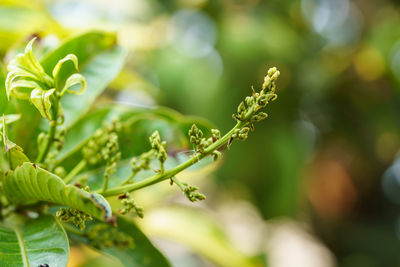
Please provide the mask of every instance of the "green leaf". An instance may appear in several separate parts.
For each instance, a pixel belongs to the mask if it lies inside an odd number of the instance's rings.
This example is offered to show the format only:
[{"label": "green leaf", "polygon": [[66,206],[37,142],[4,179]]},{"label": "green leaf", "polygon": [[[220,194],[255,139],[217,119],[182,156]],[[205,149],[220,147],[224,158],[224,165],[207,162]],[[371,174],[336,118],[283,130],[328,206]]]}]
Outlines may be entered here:
[{"label": "green leaf", "polygon": [[19,114],[7,114],[9,115],[4,115],[4,118],[2,115],[0,118],[0,131],[3,127],[3,119],[5,124],[9,124],[14,122],[20,119],[21,117],[21,115]]},{"label": "green leaf", "polygon": [[50,99],[53,94],[54,94],[55,90],[56,89],[47,90],[43,90],[39,88],[37,88],[31,91],[30,99],[33,104],[39,111],[42,117],[43,117],[50,121],[52,120],[52,116],[50,110],[52,106],[52,103]]},{"label": "green leaf", "polygon": [[0,63],[0,104],[1,102],[0,109],[0,115],[4,114],[7,108],[8,104],[8,100],[6,91],[5,86],[5,77],[3,71],[2,65]]},{"label": "green leaf", "polygon": [[9,161],[9,167],[13,170],[24,163],[25,162],[30,162],[29,158],[25,155],[22,148],[11,141],[7,139],[3,132],[3,137],[4,141],[5,151],[7,154]]},{"label": "green leaf", "polygon": [[47,264],[52,267],[65,267],[68,261],[69,253],[69,245],[67,236],[63,228],[52,215],[44,215],[37,219],[31,219],[21,224],[15,223],[10,223],[10,227],[0,224],[0,266],[11,266],[36,267],[42,264]]},{"label": "green leaf", "polygon": [[0,131],[2,128],[2,136],[4,147],[8,157],[9,167],[12,169],[14,169],[25,162],[30,162],[29,158],[23,153],[23,149],[8,139],[7,134],[7,129],[6,127],[7,123],[7,119],[8,117],[9,121],[14,121],[19,119],[19,115],[12,115],[4,116],[3,114],[2,121],[2,126],[0,127]]},{"label": "green leaf", "polygon": [[5,176],[3,182],[3,188],[6,196],[11,203],[20,203],[30,201],[46,201],[52,203],[63,205],[85,212],[101,220],[110,221],[112,214],[111,208],[108,202],[101,195],[94,193],[89,193],[72,185],[66,185],[62,179],[55,175],[31,163],[24,163],[23,165],[16,168],[15,171],[9,171]]},{"label": "green leaf", "polygon": [[[85,77],[87,84],[86,92],[78,97],[74,95],[65,95],[61,101],[65,117],[65,124],[70,125],[89,110],[96,99],[104,90],[109,83],[116,77],[122,67],[126,54],[126,50],[116,45],[116,38],[115,34],[98,31],[92,31],[72,38],[66,41],[59,47],[45,56],[41,62],[46,72],[51,73],[59,60],[65,57],[69,54],[74,54],[78,58],[80,73]],[[57,75],[61,81],[66,81],[69,76],[76,72],[75,64],[64,64],[61,71]]]},{"label": "green leaf", "polygon": [[68,64],[68,63],[73,64],[75,71],[79,71],[78,62],[78,58],[73,54],[69,54],[62,59],[58,61],[52,72],[55,84],[55,88],[57,88],[58,89],[63,87],[63,83],[66,81],[60,78],[63,77],[65,78],[65,75],[60,74],[65,68]]},{"label": "green leaf", "polygon": [[179,205],[164,207],[146,212],[146,215],[143,220],[140,220],[140,225],[146,233],[152,236],[179,242],[213,262],[218,266],[224,267],[243,266],[254,267],[263,265],[259,261],[251,256],[244,254],[240,251],[230,242],[229,238],[224,230],[224,226],[219,223],[209,212],[202,211],[197,207],[195,208]]},{"label": "green leaf", "polygon": [[[61,95],[64,95],[65,91],[66,92],[77,95],[81,95],[85,90],[87,85],[86,84],[86,80],[83,75],[77,73],[72,75],[66,80],[64,87],[61,91]],[[78,90],[72,90],[73,86],[74,87],[78,85],[80,85],[80,89]]]},{"label": "green leaf", "polygon": [[[126,249],[119,249],[115,247],[109,248],[100,248],[99,250],[104,253],[114,257],[120,260],[122,264],[128,267],[134,266],[137,267],[149,267],[153,266],[162,267],[166,267],[170,266],[169,262],[165,257],[151,242],[136,225],[133,221],[126,219],[121,216],[117,216],[117,227],[118,231],[130,237],[134,240],[134,247]],[[84,243],[90,245],[90,240],[87,239],[87,237],[79,235],[75,235],[71,232],[70,237],[76,240]],[[90,227],[88,225],[86,232]],[[109,228],[114,226],[108,225]]]},{"label": "green leaf", "polygon": [[51,88],[53,81],[51,77],[45,73],[43,68],[33,53],[33,44],[36,38],[33,38],[27,45],[25,48],[24,53],[19,53],[11,60],[7,66],[7,69],[9,72],[6,79],[6,91],[8,99],[9,99],[11,95],[17,98],[22,99],[29,99],[31,91],[35,88],[39,88],[43,90],[47,90]]}]

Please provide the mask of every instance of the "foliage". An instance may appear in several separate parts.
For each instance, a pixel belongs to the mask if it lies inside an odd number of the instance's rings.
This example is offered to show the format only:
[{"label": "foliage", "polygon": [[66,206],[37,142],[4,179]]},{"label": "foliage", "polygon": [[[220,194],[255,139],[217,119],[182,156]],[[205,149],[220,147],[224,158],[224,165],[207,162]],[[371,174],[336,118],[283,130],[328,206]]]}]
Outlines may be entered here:
[{"label": "foliage", "polygon": [[[230,147],[235,140],[246,140],[256,123],[266,118],[267,114],[261,111],[270,102],[276,99],[275,82],[280,73],[276,68],[269,68],[260,92],[253,91],[238,107],[233,117],[237,124],[223,136],[218,129],[207,129],[201,119],[197,122],[169,110],[145,109],[141,110],[116,104],[110,107],[91,107],[97,96],[103,92],[109,82],[116,76],[126,54],[116,43],[115,35],[103,32],[93,31],[70,38],[53,50],[42,55],[42,60],[38,60],[33,51],[34,38],[28,42],[23,53],[16,54],[7,64],[8,73],[5,82],[5,90],[8,101],[1,127],[4,153],[0,158],[1,168],[0,215],[2,220],[1,233],[6,243],[1,244],[0,265],[8,266],[16,263],[25,266],[47,265],[52,266],[65,266],[68,255],[68,241],[64,230],[74,240],[116,257],[127,266],[169,266],[168,262],[132,221],[119,216],[129,214],[143,218],[145,212],[136,202],[132,192],[169,179],[171,185],[175,184],[191,202],[204,200],[205,196],[198,192],[198,188],[178,180],[177,175],[192,166],[201,165],[201,161],[211,157],[214,161],[218,160],[224,147]],[[164,127],[179,133],[171,142],[177,142],[187,133],[194,152],[183,161],[178,160],[170,150],[183,148],[170,146],[163,138],[163,129],[144,124],[156,120],[163,122]],[[132,133],[150,129],[154,132],[148,137],[148,150],[134,151]],[[127,165],[131,171],[121,177],[121,172]],[[31,121],[29,129],[20,128],[26,121]],[[37,142],[23,151],[24,144]],[[110,205],[109,200],[118,197],[116,204]],[[95,179],[88,177],[90,172],[96,172]],[[13,250],[7,250],[8,242]],[[41,250],[35,250],[33,246],[39,246]],[[143,172],[145,176],[137,179]]]}]

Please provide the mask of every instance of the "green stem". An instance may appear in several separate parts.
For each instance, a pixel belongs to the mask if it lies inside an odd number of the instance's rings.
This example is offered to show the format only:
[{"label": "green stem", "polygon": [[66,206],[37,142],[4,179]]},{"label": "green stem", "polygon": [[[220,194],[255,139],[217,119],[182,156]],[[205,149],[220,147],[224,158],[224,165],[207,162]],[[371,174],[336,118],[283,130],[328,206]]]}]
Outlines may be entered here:
[{"label": "green stem", "polygon": [[50,128],[47,135],[45,142],[36,160],[36,163],[42,163],[45,159],[51,148],[52,144],[53,144],[56,132],[58,115],[58,108],[60,99],[61,98],[57,96],[54,105],[53,118],[55,119],[50,122]]},{"label": "green stem", "polygon": [[109,180],[109,174],[106,174],[104,177],[104,182],[102,192],[106,192],[108,188]]},{"label": "green stem", "polygon": [[179,187],[182,192],[184,191],[185,187],[185,185],[177,179],[175,178],[177,177],[171,177],[172,181]]},{"label": "green stem", "polygon": [[52,143],[53,143],[56,131],[57,124],[56,121],[51,121],[50,126],[50,128],[46,138],[45,143],[36,160],[37,163],[42,163],[50,150]]},{"label": "green stem", "polygon": [[87,165],[87,161],[83,159],[72,169],[64,179],[64,182],[67,184],[73,181],[77,174],[83,170],[86,166]]},{"label": "green stem", "polygon": [[137,173],[133,172],[121,183],[119,184],[122,185],[128,184],[131,180],[136,174]]},{"label": "green stem", "polygon": [[100,191],[104,197],[119,195],[123,193],[137,190],[160,182],[170,178],[181,172],[186,169],[198,162],[205,157],[212,154],[214,150],[218,149],[228,142],[235,130],[247,124],[248,119],[251,117],[254,112],[254,108],[250,108],[246,115],[244,120],[239,122],[226,134],[220,139],[208,147],[200,154],[195,155],[190,159],[173,168],[162,173],[157,174],[138,182],[132,184],[119,186],[112,188],[107,191]]}]

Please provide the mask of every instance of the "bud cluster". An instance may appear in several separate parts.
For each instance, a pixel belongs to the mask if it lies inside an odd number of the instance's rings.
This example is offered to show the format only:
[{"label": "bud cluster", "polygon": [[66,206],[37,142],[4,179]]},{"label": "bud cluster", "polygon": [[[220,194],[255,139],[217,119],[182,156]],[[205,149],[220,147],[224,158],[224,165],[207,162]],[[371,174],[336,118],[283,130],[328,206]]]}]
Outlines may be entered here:
[{"label": "bud cluster", "polygon": [[167,153],[165,148],[166,144],[166,141],[161,141],[161,138],[158,131],[156,130],[150,137],[149,139],[152,149],[153,150],[155,155],[159,161],[160,163],[162,173],[164,169],[164,167],[163,166],[167,158]]},{"label": "bud cluster", "polygon": [[139,207],[134,200],[131,195],[127,192],[127,193],[121,195],[117,198],[121,199],[121,203],[123,207],[120,211],[120,213],[124,215],[132,211],[138,215],[138,217],[142,218],[144,217],[143,208]]},{"label": "bud cluster", "polygon": [[90,215],[78,210],[70,208],[60,208],[56,213],[56,215],[61,221],[74,223],[73,224],[77,227],[81,229],[79,230],[84,230],[85,228],[85,221],[92,221],[93,219]]},{"label": "bud cluster", "polygon": [[178,186],[186,197],[192,202],[198,201],[206,199],[206,196],[197,191],[200,188],[193,186],[191,186],[186,183],[179,181],[176,177],[172,177],[171,180],[171,185],[174,183]]},{"label": "bud cluster", "polygon": [[221,134],[219,130],[217,129],[211,129],[211,132],[212,136],[208,138],[203,137],[203,133],[194,123],[188,133],[190,141],[194,146],[196,151],[201,153],[209,146],[221,138]]},{"label": "bud cluster", "polygon": [[205,195],[196,191],[200,188],[193,186],[186,186],[183,191],[183,192],[188,199],[192,202],[198,201],[206,199]]},{"label": "bud cluster", "polygon": [[242,128],[236,129],[232,135],[231,137],[238,140],[243,141],[247,139],[249,131],[250,131],[250,128],[248,127],[244,127]]},{"label": "bud cluster", "polygon": [[153,150],[151,150],[142,154],[137,158],[137,157],[132,158],[131,162],[130,163],[131,169],[133,173],[137,173],[141,171],[142,170],[146,170],[150,168],[150,163],[154,156],[154,154]]},{"label": "bud cluster", "polygon": [[105,224],[97,224],[90,227],[85,233],[85,234],[89,240],[90,244],[94,247],[99,249],[103,248],[107,248],[116,247],[120,249],[128,249],[134,247],[134,242],[132,238],[121,232],[120,232],[115,228],[109,225]]},{"label": "bud cluster", "polygon": [[105,125],[101,128],[96,130],[96,131],[92,137],[83,148],[82,151],[83,157],[89,164],[94,165],[101,163],[103,161],[115,161],[119,156],[115,155],[119,154],[118,137],[117,133],[121,128],[121,123],[116,120],[115,119],[111,125]]}]

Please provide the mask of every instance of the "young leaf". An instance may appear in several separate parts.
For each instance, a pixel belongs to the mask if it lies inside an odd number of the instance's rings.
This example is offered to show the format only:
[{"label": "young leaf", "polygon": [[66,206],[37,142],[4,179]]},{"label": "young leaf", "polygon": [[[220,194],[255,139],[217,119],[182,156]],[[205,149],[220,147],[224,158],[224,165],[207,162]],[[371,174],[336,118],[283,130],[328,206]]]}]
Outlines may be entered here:
[{"label": "young leaf", "polygon": [[14,223],[10,223],[10,227],[0,224],[0,266],[13,266],[34,267],[46,265],[53,267],[65,267],[67,263],[69,254],[69,245],[66,233],[63,228],[52,215],[43,215],[36,219],[30,219],[22,224]]},{"label": "young leaf", "polygon": [[25,162],[30,162],[29,158],[23,153],[23,149],[22,148],[11,141],[7,139],[7,136],[3,135],[3,139],[5,150],[7,153],[8,158],[10,167],[13,170],[24,163]]},{"label": "young leaf", "polygon": [[73,54],[69,54],[59,61],[57,63],[52,72],[53,78],[54,76],[55,87],[58,88],[62,88],[64,80],[60,79],[60,76],[64,77],[65,80],[65,78],[63,74],[59,75],[63,70],[64,69],[63,67],[67,66],[68,63],[73,64],[75,70],[78,71],[79,71],[78,64],[78,58]]},{"label": "young leaf", "polygon": [[52,120],[52,116],[50,110],[52,106],[52,103],[50,97],[54,94],[55,90],[56,89],[47,90],[43,90],[39,88],[35,88],[37,89],[32,90],[30,98],[32,103],[39,111],[42,117],[46,118],[50,121]]},{"label": "young leaf", "polygon": [[[142,267],[149,267],[153,266],[162,267],[166,267],[171,266],[163,254],[159,251],[136,225],[133,221],[124,218],[120,216],[117,216],[117,231],[133,239],[134,247],[125,249],[120,249],[116,247],[101,247],[97,249],[104,253],[112,256],[120,260],[123,265],[129,267],[133,266]],[[68,233],[71,238],[89,245],[92,243],[87,236],[75,235],[72,233]],[[90,231],[90,226],[85,230],[86,231]],[[106,226],[112,228],[111,224]]]},{"label": "young leaf", "polygon": [[9,171],[5,176],[3,180],[3,187],[6,197],[13,203],[19,203],[29,201],[45,201],[70,207],[89,214],[101,220],[110,221],[112,214],[111,208],[108,202],[99,194],[87,192],[72,185],[66,185],[62,179],[55,175],[31,163],[24,163],[23,165],[16,168],[15,171]]},{"label": "young leaf", "polygon": [[[60,59],[65,57],[69,54],[75,54],[78,60],[80,73],[86,78],[87,85],[85,93],[79,96],[66,94],[62,99],[61,103],[65,117],[65,124],[69,125],[75,121],[89,110],[91,106],[99,95],[103,92],[106,87],[116,76],[122,67],[126,54],[126,50],[116,45],[116,35],[110,33],[98,31],[92,31],[74,37],[66,41],[59,47],[45,56],[41,62],[46,72],[51,73]],[[76,72],[76,65],[71,63],[62,65],[57,74],[57,79],[65,84],[68,77]],[[77,78],[74,82],[79,81]],[[81,84],[82,88],[85,84]]]},{"label": "young leaf", "polygon": [[[4,116],[4,114],[2,118],[0,121],[1,121],[0,132],[2,135],[3,143],[5,151],[7,154],[8,158],[9,166],[12,170],[14,169],[25,162],[30,162],[29,158],[23,153],[23,149],[8,139],[7,134],[7,130],[6,125],[11,121],[12,122],[19,119],[19,115],[12,115]],[[7,122],[7,118],[8,120],[9,122]]]},{"label": "young leaf", "polygon": [[2,115],[0,118],[0,131],[3,127],[3,118],[4,118],[5,124],[9,124],[14,122],[20,119],[21,117],[21,115],[19,114],[7,114],[9,115],[4,115],[4,117]]}]

